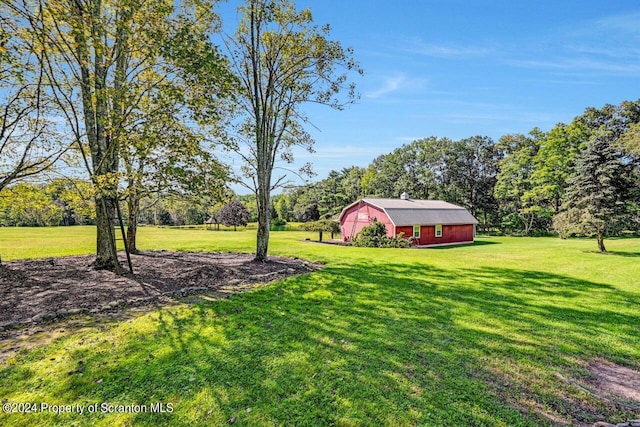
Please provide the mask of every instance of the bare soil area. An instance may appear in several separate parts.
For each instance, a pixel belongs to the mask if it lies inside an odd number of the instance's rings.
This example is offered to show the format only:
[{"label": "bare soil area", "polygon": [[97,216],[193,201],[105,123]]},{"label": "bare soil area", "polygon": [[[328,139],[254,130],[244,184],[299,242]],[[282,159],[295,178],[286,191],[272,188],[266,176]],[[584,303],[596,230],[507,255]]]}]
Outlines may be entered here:
[{"label": "bare soil area", "polygon": [[[79,314],[97,315],[107,312],[115,312],[134,307],[149,306],[168,303],[177,297],[204,293],[223,296],[249,289],[256,285],[316,270],[321,266],[303,260],[277,257],[271,257],[268,263],[254,262],[253,255],[232,253],[199,253],[155,251],[132,255],[134,274],[117,275],[110,271],[94,269],[91,265],[94,257],[86,256],[7,262],[0,265],[0,340],[11,335],[11,331],[43,323],[50,323]],[[120,262],[126,266],[126,260],[123,253]]]},{"label": "bare soil area", "polygon": [[601,399],[614,401],[629,409],[634,410],[640,415],[640,371],[621,366],[608,361],[601,360],[592,362],[589,367],[595,379],[588,385],[596,390]]}]

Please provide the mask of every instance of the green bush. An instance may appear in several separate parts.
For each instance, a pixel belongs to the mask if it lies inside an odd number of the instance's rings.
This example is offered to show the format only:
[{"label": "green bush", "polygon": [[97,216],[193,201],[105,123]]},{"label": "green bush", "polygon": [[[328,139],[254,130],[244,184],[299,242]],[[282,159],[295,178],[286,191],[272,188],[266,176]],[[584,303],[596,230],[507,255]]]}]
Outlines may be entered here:
[{"label": "green bush", "polygon": [[410,247],[411,243],[406,239],[404,237],[404,232],[394,237],[388,237],[385,224],[374,220],[370,226],[365,226],[351,242],[353,246],[362,247],[396,248],[403,248]]}]

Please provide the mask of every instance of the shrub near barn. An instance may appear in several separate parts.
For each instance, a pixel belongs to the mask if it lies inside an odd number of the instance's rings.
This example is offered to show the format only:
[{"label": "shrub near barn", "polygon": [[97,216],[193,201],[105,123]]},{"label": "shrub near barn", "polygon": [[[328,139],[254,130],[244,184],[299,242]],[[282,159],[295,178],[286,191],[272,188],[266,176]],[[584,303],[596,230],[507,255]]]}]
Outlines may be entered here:
[{"label": "shrub near barn", "polygon": [[410,247],[411,245],[410,241],[404,238],[404,232],[394,237],[388,237],[385,224],[374,220],[372,224],[364,227],[352,241],[352,246],[365,247],[398,248],[403,248]]}]

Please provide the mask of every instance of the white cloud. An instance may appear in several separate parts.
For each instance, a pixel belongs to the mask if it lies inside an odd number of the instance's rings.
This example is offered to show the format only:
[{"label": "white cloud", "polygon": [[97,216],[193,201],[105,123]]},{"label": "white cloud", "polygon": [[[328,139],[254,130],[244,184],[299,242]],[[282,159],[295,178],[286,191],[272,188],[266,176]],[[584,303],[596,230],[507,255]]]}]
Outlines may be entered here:
[{"label": "white cloud", "polygon": [[[608,33],[614,32],[615,33],[624,33],[625,35],[636,36],[636,37],[640,36],[640,12],[635,12],[622,15],[614,15],[599,19],[595,24],[595,29]],[[594,31],[594,26],[590,26],[591,31]]]},{"label": "white cloud", "polygon": [[434,57],[456,59],[474,57],[485,56],[491,53],[494,50],[483,46],[463,45],[442,45],[425,43],[419,40],[413,40],[409,42],[401,50],[409,53]]},{"label": "white cloud", "polygon": [[539,38],[520,45],[518,50],[512,50],[511,58],[503,60],[506,65],[522,68],[546,70],[553,73],[565,72],[580,76],[591,75],[634,76],[640,73],[640,49],[638,45],[640,41],[640,12],[622,15],[614,15],[594,20],[581,21],[570,26],[548,31],[546,35]]},{"label": "white cloud", "polygon": [[414,93],[422,89],[425,85],[427,80],[423,78],[413,78],[409,77],[404,73],[399,72],[390,76],[384,77],[378,87],[372,90],[365,91],[364,96],[365,98],[374,99],[379,99],[396,92],[402,91]]},{"label": "white cloud", "polygon": [[631,63],[622,61],[608,61],[600,59],[585,57],[577,57],[573,58],[565,57],[542,60],[533,59],[519,60],[507,60],[507,64],[518,67],[527,68],[534,68],[556,70],[570,70],[579,71],[583,74],[587,72],[592,73],[603,73],[621,75],[637,75],[640,71],[640,62]]},{"label": "white cloud", "polygon": [[383,96],[396,91],[403,87],[406,82],[406,77],[402,74],[397,74],[390,77],[385,78],[383,84],[378,88],[372,91],[365,92],[365,96],[368,98],[379,98]]}]

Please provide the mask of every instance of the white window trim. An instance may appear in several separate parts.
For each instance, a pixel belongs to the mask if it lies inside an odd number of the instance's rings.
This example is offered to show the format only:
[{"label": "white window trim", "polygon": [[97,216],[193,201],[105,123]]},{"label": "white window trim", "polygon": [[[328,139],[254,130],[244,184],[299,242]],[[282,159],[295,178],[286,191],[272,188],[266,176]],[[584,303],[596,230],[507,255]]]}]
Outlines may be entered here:
[{"label": "white window trim", "polygon": [[[411,237],[419,239],[420,238],[421,230],[421,226],[419,225],[414,225],[413,228],[413,236]],[[418,232],[416,236],[416,227]]]},{"label": "white window trim", "polygon": [[442,224],[436,224],[435,227],[435,237],[437,238],[441,238],[443,233],[443,229]]}]

